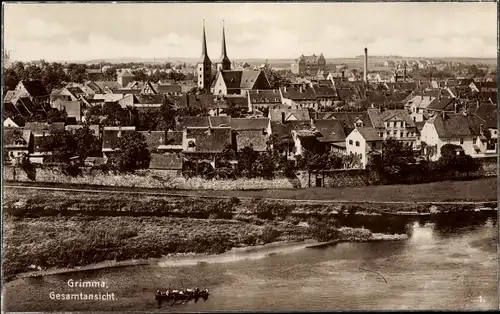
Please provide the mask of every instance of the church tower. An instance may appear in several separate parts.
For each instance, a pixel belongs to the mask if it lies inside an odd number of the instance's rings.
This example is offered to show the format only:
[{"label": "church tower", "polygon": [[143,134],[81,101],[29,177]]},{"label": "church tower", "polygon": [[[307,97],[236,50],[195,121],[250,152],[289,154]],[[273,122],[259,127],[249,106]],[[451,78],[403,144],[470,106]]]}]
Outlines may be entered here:
[{"label": "church tower", "polygon": [[217,65],[217,71],[224,70],[230,70],[231,68],[231,62],[228,57],[227,54],[226,48],[225,33],[224,26],[224,22],[223,20],[222,35],[222,47],[220,60],[218,64]]},{"label": "church tower", "polygon": [[200,59],[197,64],[197,73],[198,89],[202,89],[207,90],[210,88],[211,80],[212,63],[208,56],[206,40],[204,19],[203,22],[202,46],[202,54]]}]

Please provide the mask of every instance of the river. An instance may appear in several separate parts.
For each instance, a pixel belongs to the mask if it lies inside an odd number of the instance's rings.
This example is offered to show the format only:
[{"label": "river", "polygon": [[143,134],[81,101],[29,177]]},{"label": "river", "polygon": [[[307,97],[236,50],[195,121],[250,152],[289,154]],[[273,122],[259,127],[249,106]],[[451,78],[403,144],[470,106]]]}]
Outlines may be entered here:
[{"label": "river", "polygon": [[[454,226],[432,222],[423,223],[411,222],[407,227],[408,240],[368,243],[342,243],[326,248],[306,248],[271,254],[254,252],[234,252],[219,258],[208,258],[203,262],[167,262],[151,265],[109,269],[35,278],[18,279],[6,284],[3,301],[5,311],[160,311],[283,310],[445,310],[475,310],[498,309],[497,281],[498,265],[497,255],[498,229],[496,218],[489,218],[482,221]],[[208,300],[173,306],[164,303],[159,309],[153,297],[157,288],[167,288],[169,283],[176,287],[209,287],[211,295]],[[101,292],[115,293],[115,301],[77,301],[51,300],[50,291],[58,293]],[[70,280],[100,280],[106,282],[107,288],[70,288],[66,282]]]}]

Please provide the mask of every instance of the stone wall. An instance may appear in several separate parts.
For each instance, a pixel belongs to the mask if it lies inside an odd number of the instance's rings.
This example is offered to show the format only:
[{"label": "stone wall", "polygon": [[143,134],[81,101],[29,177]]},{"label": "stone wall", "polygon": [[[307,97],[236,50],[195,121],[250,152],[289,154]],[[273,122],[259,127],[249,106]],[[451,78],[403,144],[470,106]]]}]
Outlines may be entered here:
[{"label": "stone wall", "polygon": [[378,175],[374,172],[362,169],[352,169],[348,170],[336,170],[313,173],[310,174],[306,171],[297,171],[296,174],[301,184],[301,188],[314,187],[345,187],[375,185],[380,182]]}]

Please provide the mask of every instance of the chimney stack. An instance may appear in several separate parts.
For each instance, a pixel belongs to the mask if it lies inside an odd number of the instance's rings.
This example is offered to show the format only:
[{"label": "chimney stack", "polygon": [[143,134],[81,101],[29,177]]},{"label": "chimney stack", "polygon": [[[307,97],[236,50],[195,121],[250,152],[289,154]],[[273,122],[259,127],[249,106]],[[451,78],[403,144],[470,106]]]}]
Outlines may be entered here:
[{"label": "chimney stack", "polygon": [[367,79],[368,65],[368,52],[367,48],[364,48],[364,82],[367,83]]},{"label": "chimney stack", "polygon": [[285,112],[281,112],[281,123],[284,124],[285,124]]}]

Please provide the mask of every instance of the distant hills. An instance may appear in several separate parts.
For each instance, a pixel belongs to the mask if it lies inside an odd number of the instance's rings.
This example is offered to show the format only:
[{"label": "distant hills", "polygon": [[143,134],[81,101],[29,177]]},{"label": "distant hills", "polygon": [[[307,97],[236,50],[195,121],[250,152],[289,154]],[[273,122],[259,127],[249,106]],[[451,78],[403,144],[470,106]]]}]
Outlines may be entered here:
[{"label": "distant hills", "polygon": [[[183,63],[192,64],[197,62],[198,58],[173,57],[169,58],[139,58],[126,57],[122,58],[111,58],[95,59],[86,61],[66,60],[60,60],[55,62],[68,63],[84,63],[88,64],[105,63],[139,63],[152,64],[165,63],[169,62],[174,64],[179,63]],[[427,59],[434,60],[440,60],[448,62],[458,62],[468,64],[475,64],[480,63],[494,66],[498,63],[496,58],[453,57],[432,58],[420,57],[386,56],[370,56],[369,54],[368,59],[369,63],[382,63],[387,60],[399,60],[403,59],[408,60]],[[277,67],[288,67],[295,60],[291,58],[270,59],[260,58],[249,58],[247,59],[237,59],[231,60],[237,63],[244,63],[246,62],[252,65],[258,65],[263,64],[267,61],[270,65]],[[358,65],[362,66],[364,56],[360,55],[355,57],[337,58],[326,58],[327,63],[332,64],[340,64],[344,63],[350,65]]]},{"label": "distant hills", "polygon": [[[481,63],[494,65],[498,62],[496,58],[485,58],[463,57],[445,57],[439,58],[413,57],[391,56],[369,56],[368,57],[369,62],[383,62],[387,60],[391,60],[410,59],[414,60],[419,59],[423,59],[440,60],[448,62],[475,63]],[[104,62],[115,63],[127,63],[131,62],[144,63],[164,63],[168,62],[175,63],[196,63],[199,58],[185,58],[181,57],[177,58],[172,58],[111,58],[90,60],[85,62],[87,64]],[[362,56],[356,56],[358,57],[342,58],[326,58],[327,63],[341,64],[342,63],[350,63],[363,60]],[[267,60],[263,58],[253,58],[249,59],[234,59],[233,62],[242,63],[246,62],[250,64],[263,64]],[[287,58],[279,59],[267,59],[269,64],[279,64],[292,63],[295,59]]]}]

